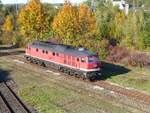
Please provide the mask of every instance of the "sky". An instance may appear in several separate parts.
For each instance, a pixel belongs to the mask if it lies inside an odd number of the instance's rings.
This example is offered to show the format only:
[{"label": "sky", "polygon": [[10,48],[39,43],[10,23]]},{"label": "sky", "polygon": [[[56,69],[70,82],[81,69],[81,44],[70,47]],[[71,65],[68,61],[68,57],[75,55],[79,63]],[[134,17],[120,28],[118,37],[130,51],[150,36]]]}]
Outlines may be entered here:
[{"label": "sky", "polygon": [[[21,3],[28,3],[26,2],[30,0],[1,0],[3,4],[8,4]],[[41,2],[54,3],[63,3],[65,1],[63,0],[41,0]],[[79,3],[84,1],[86,0],[70,0],[70,2],[75,3]]]}]

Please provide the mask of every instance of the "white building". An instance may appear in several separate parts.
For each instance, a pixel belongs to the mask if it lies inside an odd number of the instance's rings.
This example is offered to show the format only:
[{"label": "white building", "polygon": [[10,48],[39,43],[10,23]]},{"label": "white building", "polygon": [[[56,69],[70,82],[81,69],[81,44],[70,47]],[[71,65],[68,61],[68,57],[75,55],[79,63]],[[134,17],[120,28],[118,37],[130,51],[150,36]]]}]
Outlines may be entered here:
[{"label": "white building", "polygon": [[126,3],[125,0],[111,0],[113,6],[118,6],[120,10],[121,9],[124,9]]},{"label": "white building", "polygon": [[129,4],[124,0],[106,0],[106,2],[111,1],[111,2],[113,6],[117,6],[120,10],[124,10],[126,15],[128,15],[129,8]]}]

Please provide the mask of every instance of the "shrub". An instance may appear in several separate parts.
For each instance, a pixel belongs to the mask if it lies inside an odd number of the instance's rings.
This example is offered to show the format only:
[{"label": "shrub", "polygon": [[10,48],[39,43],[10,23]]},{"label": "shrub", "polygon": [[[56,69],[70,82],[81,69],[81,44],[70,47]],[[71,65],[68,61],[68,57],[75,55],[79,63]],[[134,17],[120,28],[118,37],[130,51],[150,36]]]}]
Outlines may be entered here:
[{"label": "shrub", "polygon": [[13,42],[12,43],[13,38],[12,37],[13,33],[11,33],[5,32],[7,33],[3,33],[2,36],[2,40],[1,40],[3,44],[12,44]]},{"label": "shrub", "polygon": [[131,51],[122,47],[114,46],[116,47],[111,46],[110,49],[110,53],[107,57],[106,60],[107,60],[114,63],[120,63],[131,66],[138,67],[136,66],[141,67],[150,67],[150,53],[146,53]]},{"label": "shrub", "polygon": [[131,53],[129,59],[128,60],[128,64],[132,66],[146,67],[149,67],[150,65],[150,55],[149,55],[145,53]]},{"label": "shrub", "polygon": [[17,46],[18,47],[23,47],[26,43],[24,39],[25,39],[23,36],[16,32],[15,34],[14,32],[13,39],[13,45]]},{"label": "shrub", "polygon": [[129,54],[128,50],[122,47],[114,46],[110,46],[109,50],[110,52],[106,59],[107,60],[113,62],[121,62],[125,57],[129,56]]}]

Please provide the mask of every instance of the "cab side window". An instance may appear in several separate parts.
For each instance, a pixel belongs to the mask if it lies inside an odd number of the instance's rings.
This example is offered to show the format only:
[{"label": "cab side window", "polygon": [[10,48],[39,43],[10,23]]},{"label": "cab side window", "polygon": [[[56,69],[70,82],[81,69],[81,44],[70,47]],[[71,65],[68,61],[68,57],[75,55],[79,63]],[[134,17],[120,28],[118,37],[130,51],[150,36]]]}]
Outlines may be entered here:
[{"label": "cab side window", "polygon": [[36,52],[38,52],[38,48],[36,48]]},{"label": "cab side window", "polygon": [[78,63],[80,61],[78,57],[77,60]]},{"label": "cab side window", "polygon": [[52,55],[55,56],[55,52],[53,52]]}]

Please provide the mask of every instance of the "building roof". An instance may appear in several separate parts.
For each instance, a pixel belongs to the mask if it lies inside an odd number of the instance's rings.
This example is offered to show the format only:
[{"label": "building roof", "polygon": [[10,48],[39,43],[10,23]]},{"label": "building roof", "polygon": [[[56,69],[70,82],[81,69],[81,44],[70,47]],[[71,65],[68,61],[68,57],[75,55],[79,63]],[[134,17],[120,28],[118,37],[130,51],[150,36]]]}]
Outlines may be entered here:
[{"label": "building roof", "polygon": [[63,53],[68,55],[77,56],[81,56],[79,57],[84,56],[92,56],[97,54],[95,53],[90,51],[85,48],[81,47],[76,48],[72,46],[69,45],[57,44],[50,42],[36,41],[29,45],[30,46],[36,48],[44,49],[45,50],[59,53]]}]

